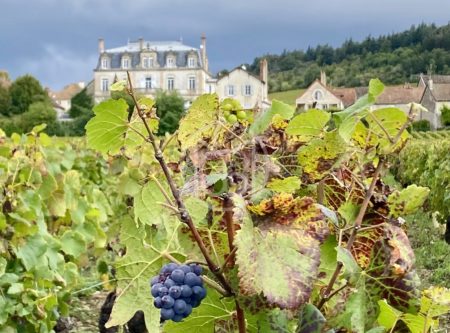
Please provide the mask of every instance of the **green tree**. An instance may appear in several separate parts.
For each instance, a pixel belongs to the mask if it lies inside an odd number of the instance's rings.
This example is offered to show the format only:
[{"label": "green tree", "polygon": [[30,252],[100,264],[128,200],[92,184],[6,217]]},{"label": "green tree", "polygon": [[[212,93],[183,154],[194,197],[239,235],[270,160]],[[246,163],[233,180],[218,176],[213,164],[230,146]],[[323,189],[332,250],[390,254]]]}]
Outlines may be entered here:
[{"label": "green tree", "polygon": [[19,122],[21,130],[25,133],[30,131],[35,126],[44,123],[48,124],[47,125],[46,133],[51,134],[58,134],[59,129],[58,128],[56,113],[52,106],[49,103],[40,101],[41,102],[36,102],[30,105],[28,111],[20,115],[20,120]]},{"label": "green tree", "polygon": [[16,79],[12,84],[10,88],[10,92],[12,105],[10,113],[15,114],[21,114],[27,111],[30,105],[36,102],[45,102],[49,101],[49,97],[45,89],[41,85],[38,80],[30,75],[26,75]]},{"label": "green tree", "polygon": [[158,93],[155,101],[157,109],[157,114],[160,119],[158,135],[163,135],[166,133],[173,133],[178,129],[180,120],[184,111],[184,101],[182,97],[176,92],[168,93],[162,91]]},{"label": "green tree", "polygon": [[8,88],[0,84],[0,115],[8,115],[11,107],[11,96]]},{"label": "green tree", "polygon": [[443,126],[450,126],[450,107],[449,107],[446,105],[444,105],[441,110],[441,122]]},{"label": "green tree", "polygon": [[91,113],[91,109],[93,108],[94,104],[91,96],[87,93],[87,89],[85,88],[82,90],[71,99],[71,107],[69,111],[69,115],[73,118],[77,118],[77,117],[86,115],[87,113]]}]

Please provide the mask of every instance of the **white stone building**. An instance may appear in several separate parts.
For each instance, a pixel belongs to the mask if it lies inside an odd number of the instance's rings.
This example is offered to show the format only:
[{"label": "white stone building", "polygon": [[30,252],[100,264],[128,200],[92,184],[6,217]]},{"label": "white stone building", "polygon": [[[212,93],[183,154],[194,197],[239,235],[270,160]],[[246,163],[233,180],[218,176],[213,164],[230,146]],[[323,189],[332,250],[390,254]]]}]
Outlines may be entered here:
[{"label": "white stone building", "polygon": [[200,49],[186,45],[179,41],[146,41],[142,39],[117,48],[105,49],[105,43],[103,39],[99,39],[99,58],[97,66],[94,72],[94,101],[98,103],[110,96],[109,87],[114,81],[126,79],[127,70],[130,74],[133,87],[138,94],[154,97],[158,90],[169,91],[177,91],[186,101],[188,106],[196,98],[205,93],[217,92],[220,98],[232,97],[238,99],[244,107],[263,107],[268,103],[267,62],[262,60],[261,78],[253,76],[243,69],[239,68],[232,71],[227,75],[218,79],[212,76],[209,70],[206,48],[206,37],[202,35]]}]

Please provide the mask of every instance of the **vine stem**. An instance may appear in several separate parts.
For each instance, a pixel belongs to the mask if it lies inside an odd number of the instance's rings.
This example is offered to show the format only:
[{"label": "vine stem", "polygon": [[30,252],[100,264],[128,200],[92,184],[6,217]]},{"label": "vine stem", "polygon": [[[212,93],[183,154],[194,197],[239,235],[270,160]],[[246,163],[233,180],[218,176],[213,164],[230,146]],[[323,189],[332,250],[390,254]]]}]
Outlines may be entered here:
[{"label": "vine stem", "polygon": [[[369,203],[374,191],[376,183],[383,168],[385,164],[384,156],[381,156],[378,164],[373,176],[370,186],[366,193],[365,197],[355,221],[352,233],[348,241],[347,246],[347,250],[351,250],[351,246],[352,247],[357,235],[361,228],[361,225]],[[343,267],[343,262],[338,262],[335,270],[324,293],[320,300],[318,306],[319,311],[323,306],[335,293],[330,294],[337,279]],[[403,133],[414,119],[414,104],[411,104],[408,114],[407,121],[405,122],[397,133],[397,134],[391,142],[392,148],[399,141]]]},{"label": "vine stem", "polygon": [[[235,250],[234,241],[235,229],[233,219],[233,202],[227,193],[224,197],[223,204],[224,218],[226,226],[228,241],[230,252],[225,262],[231,262],[234,267],[235,261]],[[235,300],[235,306],[237,317],[238,325],[238,329],[239,333],[245,333],[246,331],[245,315],[236,298]],[[225,268],[225,263],[222,267]]]},{"label": "vine stem", "polygon": [[157,145],[155,136],[152,131],[139,105],[133,90],[130,74],[127,70],[127,75],[129,87],[129,93],[136,107],[138,114],[144,125],[148,135],[147,141],[153,146],[154,151],[154,155],[160,166],[164,174],[176,203],[177,206],[180,213],[179,216],[181,221],[187,225],[199,248],[210,270],[215,276],[221,285],[226,291],[228,296],[234,295],[232,289],[228,282],[220,271],[220,267],[215,264],[210,255],[198,231],[193,222],[192,218],[186,208],[182,199],[181,198],[179,190],[175,184],[161,150],[159,146]]},{"label": "vine stem", "polygon": [[[375,171],[369,188],[366,193],[365,197],[355,221],[352,233],[347,244],[347,248],[349,251],[352,247],[357,235],[358,231],[360,228],[369,203],[374,191],[377,180],[384,165],[384,159],[380,159],[380,160]],[[338,261],[336,268],[318,305],[319,311],[330,297],[332,289],[343,267],[343,263]]]}]

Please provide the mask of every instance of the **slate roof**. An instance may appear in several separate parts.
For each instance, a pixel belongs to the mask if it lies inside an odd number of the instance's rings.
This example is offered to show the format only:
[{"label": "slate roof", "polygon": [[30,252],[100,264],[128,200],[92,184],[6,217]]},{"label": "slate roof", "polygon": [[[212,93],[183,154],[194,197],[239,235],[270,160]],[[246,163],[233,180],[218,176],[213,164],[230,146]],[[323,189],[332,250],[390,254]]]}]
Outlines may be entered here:
[{"label": "slate roof", "polygon": [[436,101],[450,101],[450,83],[446,83],[448,84],[433,84],[433,88],[431,91],[432,94]]},{"label": "slate roof", "polygon": [[355,88],[326,88],[329,89],[331,93],[341,100],[343,103],[345,108],[353,104],[354,104],[357,99],[357,95],[356,90]]},{"label": "slate roof", "polygon": [[450,75],[421,75],[421,76],[426,84],[427,84],[430,78],[430,76],[434,84],[450,84]]},{"label": "slate roof", "polygon": [[384,104],[406,104],[414,102],[415,103],[420,103],[425,89],[424,87],[397,86],[386,86],[383,92],[377,99],[376,103],[377,105]]},{"label": "slate roof", "polygon": [[[176,67],[187,67],[188,54],[195,53],[197,56],[198,67],[203,67],[200,51],[199,49],[189,46],[177,41],[144,41],[143,44],[144,47],[143,51],[153,51],[157,53],[157,62],[160,67],[165,67],[166,61],[166,57],[170,54],[174,54],[176,57]],[[140,63],[140,42],[129,42],[127,45],[115,48],[107,49],[104,51],[110,58],[110,69],[120,69],[122,56],[125,54],[129,55],[131,59],[131,67],[134,68]],[[100,55],[97,66],[99,70],[101,63],[101,57]]]}]

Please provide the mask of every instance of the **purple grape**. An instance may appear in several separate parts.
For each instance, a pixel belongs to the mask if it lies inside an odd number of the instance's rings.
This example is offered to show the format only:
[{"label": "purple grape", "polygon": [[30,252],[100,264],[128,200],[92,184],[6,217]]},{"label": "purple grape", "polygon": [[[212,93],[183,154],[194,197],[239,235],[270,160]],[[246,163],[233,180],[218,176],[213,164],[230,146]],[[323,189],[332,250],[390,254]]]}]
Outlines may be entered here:
[{"label": "purple grape", "polygon": [[184,317],[185,317],[189,316],[192,312],[192,308],[193,309],[191,305],[190,304],[186,304],[186,307],[184,313],[183,312]]},{"label": "purple grape", "polygon": [[169,289],[173,286],[177,285],[176,284],[172,279],[168,278],[167,278],[164,283],[164,286]]},{"label": "purple grape", "polygon": [[176,314],[183,314],[185,312],[186,306],[187,305],[185,301],[181,299],[179,299],[175,301],[173,308]]},{"label": "purple grape", "polygon": [[162,307],[168,309],[173,307],[174,303],[174,299],[171,297],[167,295],[161,298],[161,301]]},{"label": "purple grape", "polygon": [[180,322],[184,319],[183,315],[175,314],[172,319],[174,322]]},{"label": "purple grape", "polygon": [[167,288],[163,286],[159,288],[159,293],[157,294],[161,297],[162,297],[166,295],[168,295],[168,288]]},{"label": "purple grape", "polygon": [[184,279],[184,284],[185,284],[191,287],[196,286],[198,286],[202,284],[202,282],[201,278],[194,273],[187,273]]},{"label": "purple grape", "polygon": [[199,306],[201,302],[200,300],[196,299],[192,299],[191,304],[192,307],[195,308]]},{"label": "purple grape", "polygon": [[178,286],[172,286],[169,290],[169,294],[172,298],[176,299],[180,297],[181,295],[181,288]]},{"label": "purple grape", "polygon": [[197,275],[198,275],[198,276],[202,274],[202,270],[203,270],[201,266],[197,264],[192,264],[191,267],[192,271]]},{"label": "purple grape", "polygon": [[151,279],[151,286],[155,285],[155,284],[159,283],[159,277],[160,279],[159,275],[154,277]]},{"label": "purple grape", "polygon": [[194,296],[199,300],[201,300],[205,298],[206,296],[206,291],[203,287],[197,286],[193,286],[192,289]]},{"label": "purple grape", "polygon": [[190,266],[186,265],[182,265],[178,268],[180,269],[186,274],[192,272],[193,272]]},{"label": "purple grape", "polygon": [[[185,273],[180,269],[176,269],[172,272],[171,277],[171,279],[175,282],[179,284],[182,284],[185,278]],[[191,274],[193,273],[189,273],[187,274]]]},{"label": "purple grape", "polygon": [[169,308],[169,309],[164,308],[162,309],[161,310],[161,319],[164,320],[169,320],[173,318],[175,314],[173,310],[174,309]]},{"label": "purple grape", "polygon": [[163,285],[159,283],[156,284],[151,287],[151,293],[153,297],[155,297],[159,296],[159,291],[161,287],[162,289]]},{"label": "purple grape", "polygon": [[191,296],[192,294],[192,290],[190,286],[186,285],[182,285],[181,288],[181,295],[183,298],[187,298]]},{"label": "purple grape", "polygon": [[161,297],[157,297],[154,299],[154,303],[153,303],[155,307],[160,309],[162,306],[162,302]]},{"label": "purple grape", "polygon": [[174,270],[178,268],[178,265],[174,263],[170,263],[164,266],[163,267],[161,271],[162,274],[171,274]]}]

